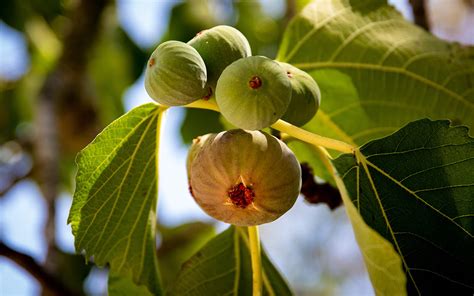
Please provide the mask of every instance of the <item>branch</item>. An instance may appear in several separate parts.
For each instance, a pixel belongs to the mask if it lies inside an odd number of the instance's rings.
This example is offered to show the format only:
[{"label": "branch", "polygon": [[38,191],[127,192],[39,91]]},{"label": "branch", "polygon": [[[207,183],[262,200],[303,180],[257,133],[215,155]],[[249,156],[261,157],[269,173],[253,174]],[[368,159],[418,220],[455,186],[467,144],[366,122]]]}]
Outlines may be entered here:
[{"label": "branch", "polygon": [[414,20],[415,24],[423,28],[428,31],[430,31],[428,17],[427,19],[425,1],[423,0],[409,0],[410,4],[411,4],[414,17]]},{"label": "branch", "polygon": [[32,275],[42,286],[45,289],[52,295],[79,295],[70,289],[62,282],[52,274],[45,270],[45,268],[37,263],[32,257],[23,253],[17,251],[11,248],[2,242],[0,242],[0,255],[8,258],[20,266]]}]

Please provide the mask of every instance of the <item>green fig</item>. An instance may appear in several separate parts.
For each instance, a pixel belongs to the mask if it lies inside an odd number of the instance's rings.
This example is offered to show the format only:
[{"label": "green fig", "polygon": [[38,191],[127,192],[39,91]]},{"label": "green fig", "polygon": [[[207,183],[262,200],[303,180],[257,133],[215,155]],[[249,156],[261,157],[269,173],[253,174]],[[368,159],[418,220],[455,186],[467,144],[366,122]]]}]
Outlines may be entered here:
[{"label": "green fig", "polygon": [[315,115],[319,108],[321,94],[318,86],[315,80],[307,73],[289,64],[285,63],[279,62],[287,74],[291,83],[292,93],[290,103],[282,119],[294,125],[301,126],[310,121]]},{"label": "green fig", "polygon": [[286,111],[291,99],[291,83],[283,68],[276,62],[268,58],[261,56],[253,56],[240,59],[228,66],[223,72],[218,81],[216,91],[216,101],[223,116],[232,124],[240,128],[251,130],[255,130],[265,128],[271,125],[281,118]]},{"label": "green fig", "polygon": [[207,95],[206,83],[207,81],[207,71],[203,60],[197,51],[192,47],[185,43],[177,41],[168,41],[159,45],[152,54],[148,62],[145,75],[145,87],[150,97],[159,103],[164,105],[171,106],[185,105],[202,98]]},{"label": "green fig", "polygon": [[188,170],[190,187],[193,197],[201,208],[209,215],[221,221],[236,225],[244,226],[257,225],[273,221],[285,213],[294,205],[301,188],[301,168],[292,151],[281,141],[265,132],[236,129],[209,136],[193,160]]},{"label": "green fig", "polygon": [[195,48],[199,53],[203,59],[206,65],[208,78],[208,85],[214,92],[219,77],[226,67],[235,61],[241,58],[251,56],[251,49],[249,43],[244,35],[236,29],[232,27],[224,25],[221,25],[199,32],[188,44]]}]

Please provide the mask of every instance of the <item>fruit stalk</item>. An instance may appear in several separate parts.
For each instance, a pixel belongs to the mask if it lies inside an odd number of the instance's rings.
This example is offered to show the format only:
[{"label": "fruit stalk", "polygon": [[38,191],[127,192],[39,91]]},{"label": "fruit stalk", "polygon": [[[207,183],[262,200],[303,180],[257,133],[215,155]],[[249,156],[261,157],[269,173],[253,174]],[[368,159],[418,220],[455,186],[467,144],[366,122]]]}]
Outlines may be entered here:
[{"label": "fruit stalk", "polygon": [[334,139],[321,136],[310,132],[288,123],[282,120],[279,120],[275,123],[271,127],[287,134],[293,137],[313,145],[318,146],[322,146],[326,148],[336,150],[345,153],[349,153],[353,154],[356,148],[347,143]]},{"label": "fruit stalk", "polygon": [[[312,133],[293,125],[281,120],[276,121],[271,127],[287,134],[293,137],[316,146],[321,146],[330,149],[336,150],[345,153],[349,153],[353,154],[356,148],[349,144],[341,141],[330,138],[325,137]],[[219,110],[216,104],[213,100],[198,100],[185,106],[191,108],[207,109],[219,112]]]},{"label": "fruit stalk", "polygon": [[250,245],[251,261],[252,267],[253,283],[253,287],[252,291],[253,296],[262,296],[262,274],[261,259],[260,238],[259,240],[258,226],[249,226],[248,229]]}]

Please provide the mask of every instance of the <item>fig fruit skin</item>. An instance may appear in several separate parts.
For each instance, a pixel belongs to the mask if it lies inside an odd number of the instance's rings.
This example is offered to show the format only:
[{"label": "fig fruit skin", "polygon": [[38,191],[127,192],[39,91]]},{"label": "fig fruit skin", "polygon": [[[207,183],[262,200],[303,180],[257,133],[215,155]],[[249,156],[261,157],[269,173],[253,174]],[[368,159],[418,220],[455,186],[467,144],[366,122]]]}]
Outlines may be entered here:
[{"label": "fig fruit skin", "polygon": [[186,160],[186,165],[188,178],[188,182],[191,176],[190,171],[191,173],[191,166],[194,160],[199,153],[202,149],[205,144],[209,142],[208,141],[210,138],[211,140],[218,134],[212,133],[204,135],[200,136],[199,136],[193,139],[192,143],[188,151],[187,159]]},{"label": "fig fruit skin", "polygon": [[214,92],[219,78],[221,74],[228,65],[241,58],[247,57],[252,55],[249,43],[245,36],[238,30],[232,27],[224,25],[220,25],[209,29],[201,31],[192,39],[187,43],[197,50],[203,59],[207,69],[208,85]]},{"label": "fig fruit skin", "polygon": [[281,118],[286,111],[291,99],[291,83],[284,69],[276,62],[268,58],[261,56],[253,56],[240,59],[228,66],[223,72],[218,81],[216,91],[216,101],[222,114],[229,122],[237,127],[244,129],[251,130],[263,129],[271,125]]},{"label": "fig fruit skin", "polygon": [[307,73],[290,64],[279,62],[279,63],[286,72],[290,80],[292,89],[291,101],[285,113],[282,117],[282,119],[296,126],[301,126],[307,123],[314,117],[318,110],[320,105],[321,95],[319,87],[315,80]]},{"label": "fig fruit skin", "polygon": [[301,168],[293,152],[282,141],[264,132],[237,129],[210,135],[191,164],[189,181],[193,197],[201,208],[209,215],[220,221],[241,226],[257,225],[274,221],[290,209],[294,204],[299,194],[301,186]]},{"label": "fig fruit skin", "polygon": [[202,98],[207,95],[206,81],[207,83],[207,71],[203,60],[197,51],[192,47],[185,43],[177,41],[168,41],[159,45],[152,54],[148,62],[145,75],[145,88],[150,97],[162,105],[171,106],[185,105]]}]

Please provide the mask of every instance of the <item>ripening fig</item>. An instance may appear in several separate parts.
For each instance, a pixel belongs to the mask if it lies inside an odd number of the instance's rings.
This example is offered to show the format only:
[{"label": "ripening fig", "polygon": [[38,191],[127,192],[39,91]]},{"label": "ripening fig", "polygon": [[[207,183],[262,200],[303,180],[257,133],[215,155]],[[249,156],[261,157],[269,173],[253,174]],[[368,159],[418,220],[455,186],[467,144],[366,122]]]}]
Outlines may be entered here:
[{"label": "ripening fig", "polygon": [[219,77],[226,67],[235,61],[241,58],[251,56],[251,49],[249,43],[244,35],[239,31],[232,27],[224,25],[220,25],[200,32],[191,40],[187,43],[197,50],[203,59],[207,68],[208,82],[209,88],[210,86],[214,92]]},{"label": "ripening fig", "polygon": [[147,65],[145,77],[145,87],[150,97],[161,104],[169,106],[185,105],[202,98],[206,96],[207,92],[206,87],[207,75],[207,71],[203,60],[197,51],[192,47],[185,43],[177,41],[168,41],[159,45],[152,54]]},{"label": "ripening fig", "polygon": [[238,60],[227,67],[221,75],[218,81],[216,91],[216,101],[223,116],[231,123],[240,128],[251,130],[261,129],[269,126],[281,118],[287,109],[291,99],[291,83],[283,68],[276,62],[268,58],[261,56],[253,56]]},{"label": "ripening fig", "polygon": [[289,106],[282,118],[284,120],[290,123],[298,126],[302,126],[313,118],[319,108],[321,94],[318,86],[315,80],[307,73],[289,64],[285,63],[279,62],[287,74],[291,83],[292,92],[291,99]]},{"label": "ripening fig", "polygon": [[300,191],[301,183],[301,170],[299,164],[291,150],[281,141],[265,132],[236,129],[209,136],[193,160],[188,171],[191,193],[198,204],[209,215],[217,219],[231,224],[243,226],[257,225],[273,221],[285,213],[293,206]]},{"label": "ripening fig", "polygon": [[202,148],[207,141],[208,139],[212,139],[214,138],[216,134],[207,134],[205,135],[199,136],[193,139],[192,144],[189,149],[187,158],[186,162],[186,166],[188,175],[188,181],[190,178],[191,165],[195,158],[202,149]]}]

